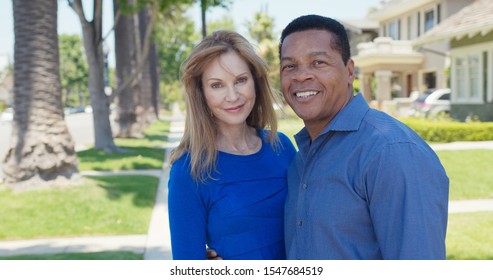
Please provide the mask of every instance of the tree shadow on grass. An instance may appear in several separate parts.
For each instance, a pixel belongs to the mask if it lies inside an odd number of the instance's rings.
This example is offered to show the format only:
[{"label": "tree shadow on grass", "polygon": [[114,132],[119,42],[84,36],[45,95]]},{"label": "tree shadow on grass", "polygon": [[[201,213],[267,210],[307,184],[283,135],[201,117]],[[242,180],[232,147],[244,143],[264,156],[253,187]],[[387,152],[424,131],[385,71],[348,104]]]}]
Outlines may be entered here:
[{"label": "tree shadow on grass", "polygon": [[103,188],[106,192],[108,198],[112,200],[120,199],[124,196],[131,194],[133,198],[133,204],[138,207],[153,207],[159,182],[159,178],[151,176],[135,175],[120,175],[116,176],[88,176],[88,178],[98,182],[99,187]]}]

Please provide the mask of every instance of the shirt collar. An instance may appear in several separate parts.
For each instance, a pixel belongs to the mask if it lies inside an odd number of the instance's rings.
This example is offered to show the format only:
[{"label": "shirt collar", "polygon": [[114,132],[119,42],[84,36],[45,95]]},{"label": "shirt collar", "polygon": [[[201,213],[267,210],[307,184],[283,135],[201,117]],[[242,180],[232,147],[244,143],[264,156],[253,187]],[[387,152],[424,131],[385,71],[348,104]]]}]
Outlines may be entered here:
[{"label": "shirt collar", "polygon": [[321,133],[325,133],[331,131],[356,131],[358,130],[363,119],[369,109],[369,107],[361,92],[351,99],[349,103],[338,113],[330,123]]},{"label": "shirt collar", "polygon": [[[349,103],[338,113],[330,123],[320,134],[321,135],[326,133],[330,131],[357,131],[365,115],[369,109],[369,107],[361,92],[351,99]],[[295,138],[299,138],[299,140],[310,137],[305,127],[296,135],[295,134]]]}]

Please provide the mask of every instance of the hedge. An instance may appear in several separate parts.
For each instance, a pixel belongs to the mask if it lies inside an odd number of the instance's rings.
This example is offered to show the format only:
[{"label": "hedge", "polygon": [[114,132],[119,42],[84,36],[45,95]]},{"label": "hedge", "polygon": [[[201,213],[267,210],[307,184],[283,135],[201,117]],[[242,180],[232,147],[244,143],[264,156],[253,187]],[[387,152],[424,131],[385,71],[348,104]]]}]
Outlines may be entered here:
[{"label": "hedge", "polygon": [[493,140],[493,122],[468,122],[470,123],[451,121],[435,121],[423,119],[411,118],[404,119],[399,119],[412,129],[426,141],[433,142],[444,142],[467,141],[486,141]]}]

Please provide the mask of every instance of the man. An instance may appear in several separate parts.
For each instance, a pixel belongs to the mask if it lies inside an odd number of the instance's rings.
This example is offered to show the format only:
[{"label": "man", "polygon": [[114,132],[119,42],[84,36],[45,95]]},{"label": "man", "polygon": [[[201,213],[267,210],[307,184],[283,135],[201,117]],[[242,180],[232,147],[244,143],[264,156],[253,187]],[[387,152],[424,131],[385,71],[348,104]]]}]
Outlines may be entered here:
[{"label": "man", "polygon": [[354,63],[350,56],[350,48],[345,28],[338,22],[330,18],[314,15],[306,15],[293,20],[282,32],[279,50],[281,89],[287,102],[304,122],[305,126],[295,137],[299,151],[288,172],[288,195],[285,206],[285,229],[286,251],[288,259],[445,259],[445,240],[447,221],[449,180],[437,156],[421,138],[405,125],[382,112],[370,108],[361,94],[353,96]]}]

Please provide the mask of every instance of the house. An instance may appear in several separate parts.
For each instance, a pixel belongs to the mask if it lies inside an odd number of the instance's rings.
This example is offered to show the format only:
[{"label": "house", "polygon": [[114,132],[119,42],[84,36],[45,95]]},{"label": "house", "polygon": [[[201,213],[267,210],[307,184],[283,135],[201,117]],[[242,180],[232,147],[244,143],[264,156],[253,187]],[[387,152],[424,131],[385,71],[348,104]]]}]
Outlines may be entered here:
[{"label": "house", "polygon": [[351,49],[350,50],[352,56],[357,55],[358,51],[357,47],[359,43],[368,42],[374,40],[378,35],[379,25],[378,27],[378,22],[372,20],[366,19],[342,19],[338,21],[343,24],[345,28],[348,35],[348,38]]},{"label": "house", "polygon": [[451,104],[451,113],[454,118],[462,120],[472,117],[477,117],[482,121],[493,121],[493,0],[477,0],[444,21],[415,42],[416,46],[438,42],[444,42],[449,45],[451,91],[452,89]]},{"label": "house", "polygon": [[[473,2],[473,0],[392,0],[382,4],[378,10],[370,14],[368,18],[377,22],[379,26],[379,36],[371,42],[358,44],[358,54],[353,57],[357,68],[362,91],[368,101],[375,100],[380,104],[395,97],[405,98],[410,96],[412,92],[417,91],[422,92],[429,88],[440,88],[449,87],[448,71],[450,60],[448,55],[449,45],[445,42],[439,41],[427,43],[415,47],[414,42],[445,20]],[[375,88],[372,88],[372,81],[375,81]]]}]

